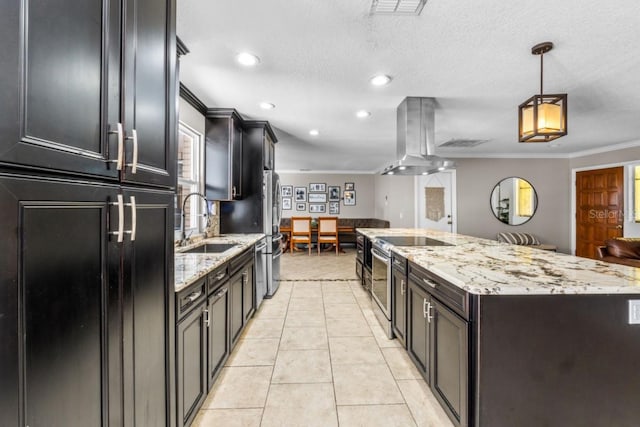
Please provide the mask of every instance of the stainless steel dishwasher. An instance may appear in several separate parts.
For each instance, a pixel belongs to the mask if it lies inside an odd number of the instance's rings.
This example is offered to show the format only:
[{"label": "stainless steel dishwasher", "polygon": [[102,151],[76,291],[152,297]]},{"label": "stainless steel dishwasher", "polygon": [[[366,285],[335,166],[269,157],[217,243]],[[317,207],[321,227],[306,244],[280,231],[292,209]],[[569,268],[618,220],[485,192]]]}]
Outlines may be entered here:
[{"label": "stainless steel dishwasher", "polygon": [[267,252],[267,247],[266,238],[264,238],[255,244],[255,281],[256,285],[255,298],[255,309],[258,309],[267,292]]}]

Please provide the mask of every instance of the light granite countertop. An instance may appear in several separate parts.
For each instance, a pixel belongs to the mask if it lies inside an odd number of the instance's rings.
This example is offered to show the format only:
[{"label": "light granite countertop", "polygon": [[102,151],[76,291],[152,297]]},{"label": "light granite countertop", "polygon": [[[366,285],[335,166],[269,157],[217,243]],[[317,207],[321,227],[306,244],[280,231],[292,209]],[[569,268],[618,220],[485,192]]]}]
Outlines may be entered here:
[{"label": "light granite countertop", "polygon": [[[231,259],[240,254],[253,245],[266,235],[257,233],[255,234],[229,234],[205,239],[195,243],[182,247],[176,248],[175,255],[175,292],[181,291],[199,279]],[[203,244],[208,244],[210,243],[229,243],[237,245],[232,248],[220,253],[182,253]]]},{"label": "light granite countertop", "polygon": [[424,229],[372,229],[356,229],[370,239],[383,236],[399,235],[410,236],[425,236],[452,244],[455,246],[421,247],[407,247],[393,246],[392,251],[402,256],[472,294],[485,295],[504,295],[587,294],[640,294],[640,268],[631,267],[522,246],[508,244],[481,238]]}]

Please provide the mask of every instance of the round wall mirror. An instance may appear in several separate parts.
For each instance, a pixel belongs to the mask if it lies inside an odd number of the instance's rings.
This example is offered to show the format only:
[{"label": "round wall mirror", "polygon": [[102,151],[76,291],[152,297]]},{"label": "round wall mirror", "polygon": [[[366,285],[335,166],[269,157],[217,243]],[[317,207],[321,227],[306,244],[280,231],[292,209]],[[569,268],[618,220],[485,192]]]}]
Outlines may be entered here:
[{"label": "round wall mirror", "polygon": [[529,221],[535,213],[537,208],[537,195],[535,189],[527,180],[517,177],[510,177],[502,180],[493,188],[490,199],[491,209],[495,217],[500,221],[509,225],[520,225]]}]

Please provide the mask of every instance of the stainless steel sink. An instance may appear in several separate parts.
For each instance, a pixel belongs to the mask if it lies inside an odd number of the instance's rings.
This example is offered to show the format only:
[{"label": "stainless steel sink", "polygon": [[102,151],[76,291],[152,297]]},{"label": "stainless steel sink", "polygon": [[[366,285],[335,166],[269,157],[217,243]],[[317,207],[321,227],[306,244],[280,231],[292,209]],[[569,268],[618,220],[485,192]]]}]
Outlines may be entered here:
[{"label": "stainless steel sink", "polygon": [[221,253],[226,251],[236,246],[236,244],[230,243],[211,243],[207,244],[204,244],[189,250],[182,252],[183,253]]}]

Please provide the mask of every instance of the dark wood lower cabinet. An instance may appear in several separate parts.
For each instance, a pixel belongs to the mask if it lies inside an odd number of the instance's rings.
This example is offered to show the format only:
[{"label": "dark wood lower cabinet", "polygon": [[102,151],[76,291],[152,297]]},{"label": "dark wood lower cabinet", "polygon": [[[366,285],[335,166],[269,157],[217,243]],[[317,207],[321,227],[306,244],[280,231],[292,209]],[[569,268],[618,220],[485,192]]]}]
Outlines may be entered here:
[{"label": "dark wood lower cabinet", "polygon": [[244,323],[243,306],[243,292],[245,276],[241,270],[231,277],[229,281],[230,303],[230,329],[231,347],[234,346],[238,339]]},{"label": "dark wood lower cabinet", "polygon": [[468,406],[469,402],[469,329],[468,322],[433,295],[422,284],[422,277],[409,275],[407,311],[408,309],[407,349],[411,358],[429,385],[434,394],[453,422],[458,426],[469,426]]},{"label": "dark wood lower cabinet", "polygon": [[229,288],[228,283],[218,287],[208,299],[208,329],[207,386],[209,390],[212,386],[214,381],[229,353],[229,348],[230,344],[229,339],[229,295]]},{"label": "dark wood lower cabinet", "polygon": [[430,364],[429,343],[430,333],[429,324],[427,318],[427,304],[430,298],[427,292],[424,290],[412,280],[409,280],[408,293],[408,335],[407,348],[410,356],[425,378],[429,383]]},{"label": "dark wood lower cabinet", "polygon": [[468,415],[468,383],[469,359],[468,342],[469,338],[468,323],[436,298],[431,298],[431,335],[429,344],[431,348],[431,388],[438,400],[450,413],[457,420],[459,425],[467,425]]},{"label": "dark wood lower cabinet", "polygon": [[392,310],[391,311],[391,320],[393,332],[396,338],[406,347],[406,324],[407,286],[406,259],[394,255],[392,262],[391,289]]},{"label": "dark wood lower cabinet", "polygon": [[205,306],[204,302],[195,307],[177,326],[177,355],[176,359],[177,371],[177,383],[178,387],[177,400],[178,426],[190,425],[197,413],[207,394],[207,329],[205,321]]},{"label": "dark wood lower cabinet", "polygon": [[254,312],[255,302],[254,304],[255,296],[254,264],[253,258],[251,261],[247,263],[243,269],[243,281],[243,322],[246,323],[250,319]]}]

